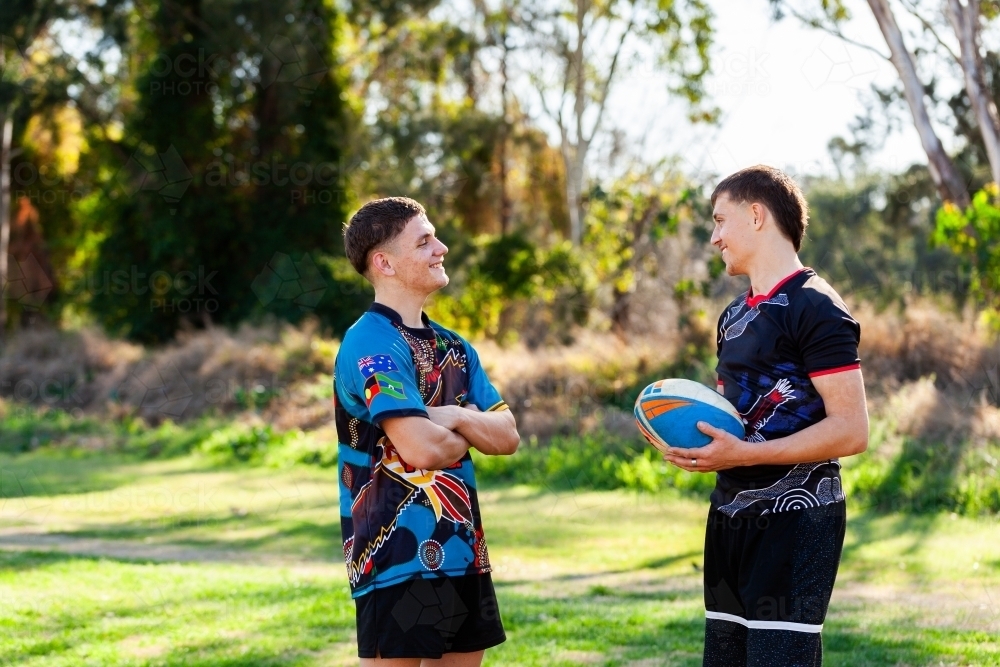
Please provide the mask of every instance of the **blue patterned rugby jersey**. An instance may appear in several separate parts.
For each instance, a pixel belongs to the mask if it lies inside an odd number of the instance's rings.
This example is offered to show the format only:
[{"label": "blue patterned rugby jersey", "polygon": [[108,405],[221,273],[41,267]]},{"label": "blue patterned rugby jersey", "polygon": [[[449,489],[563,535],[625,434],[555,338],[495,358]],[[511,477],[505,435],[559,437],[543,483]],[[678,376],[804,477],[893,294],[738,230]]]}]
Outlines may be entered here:
[{"label": "blue patterned rugby jersey", "polygon": [[377,302],[347,331],[337,355],[334,371],[335,421],[338,435],[340,508],[344,556],[353,597],[413,579],[489,573],[491,568],[481,520],[472,459],[468,453],[446,470],[423,470],[412,467],[403,460],[379,425],[385,418],[411,416],[427,418],[426,406],[473,404],[483,411],[508,409],[481,366],[476,350],[460,336],[421,316],[426,327],[408,328],[395,311]]},{"label": "blue patterned rugby jersey", "polygon": [[[831,286],[808,267],[785,278],[766,295],[753,296],[751,290],[734,300],[723,312],[718,323],[718,380],[723,394],[743,417],[747,442],[762,442],[788,436],[821,421],[826,416],[824,404],[811,379],[817,376],[859,368],[860,325]],[[837,459],[793,465],[764,465],[744,466],[717,472],[717,482],[711,498],[712,507],[730,516],[759,515],[806,508],[845,501]]]}]

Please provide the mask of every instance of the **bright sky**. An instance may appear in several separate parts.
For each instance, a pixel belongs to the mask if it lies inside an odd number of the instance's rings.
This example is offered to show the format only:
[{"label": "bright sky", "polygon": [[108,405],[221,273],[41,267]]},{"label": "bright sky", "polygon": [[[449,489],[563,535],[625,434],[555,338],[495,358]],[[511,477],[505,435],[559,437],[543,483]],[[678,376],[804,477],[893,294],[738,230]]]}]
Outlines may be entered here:
[{"label": "bright sky", "polygon": [[[668,105],[662,78],[648,71],[636,70],[616,90],[612,116],[642,148],[648,159],[680,154],[686,171],[693,174],[712,172],[723,175],[752,164],[765,163],[799,174],[836,173],[826,143],[837,134],[850,138],[848,125],[864,108],[860,99],[873,81],[885,87],[898,77],[891,64],[873,53],[809,28],[790,16],[774,23],[767,0],[713,0],[717,29],[713,79],[710,87],[715,103],[725,112],[720,127],[691,129],[683,120],[679,105]],[[896,171],[926,159],[911,123],[906,123],[869,162],[873,167]],[[845,32],[855,39],[889,53],[866,2],[851,2],[855,18]]]}]

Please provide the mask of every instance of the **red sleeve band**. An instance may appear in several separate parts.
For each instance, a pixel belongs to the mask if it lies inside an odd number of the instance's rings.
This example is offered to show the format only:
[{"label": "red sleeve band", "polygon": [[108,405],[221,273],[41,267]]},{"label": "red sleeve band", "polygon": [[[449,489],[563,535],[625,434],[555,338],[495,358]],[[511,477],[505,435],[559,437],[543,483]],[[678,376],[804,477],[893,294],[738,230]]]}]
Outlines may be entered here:
[{"label": "red sleeve band", "polygon": [[839,367],[814,372],[808,374],[810,378],[812,378],[851,370],[860,369],[860,362]]}]

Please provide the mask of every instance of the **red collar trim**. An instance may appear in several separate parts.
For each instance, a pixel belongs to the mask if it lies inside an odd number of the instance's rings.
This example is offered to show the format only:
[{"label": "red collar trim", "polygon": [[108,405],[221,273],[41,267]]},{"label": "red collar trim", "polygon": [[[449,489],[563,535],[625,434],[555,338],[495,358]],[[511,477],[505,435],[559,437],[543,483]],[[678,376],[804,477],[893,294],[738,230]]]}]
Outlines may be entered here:
[{"label": "red collar trim", "polygon": [[809,269],[809,267],[804,267],[787,276],[777,283],[766,295],[752,296],[752,285],[747,294],[747,306],[751,308],[756,308],[759,304],[772,298],[780,288],[784,286],[788,281]]}]

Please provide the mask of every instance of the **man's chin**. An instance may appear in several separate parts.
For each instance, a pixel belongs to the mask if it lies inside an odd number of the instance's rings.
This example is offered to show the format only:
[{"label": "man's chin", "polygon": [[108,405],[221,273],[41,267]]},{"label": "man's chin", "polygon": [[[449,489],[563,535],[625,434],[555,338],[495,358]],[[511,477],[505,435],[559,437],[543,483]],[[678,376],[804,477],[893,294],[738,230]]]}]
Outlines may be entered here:
[{"label": "man's chin", "polygon": [[450,283],[450,279],[448,275],[442,271],[440,275],[434,277],[434,290],[441,289],[446,286]]}]

